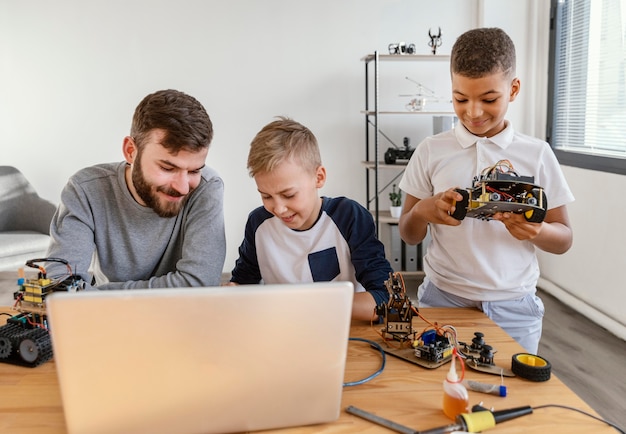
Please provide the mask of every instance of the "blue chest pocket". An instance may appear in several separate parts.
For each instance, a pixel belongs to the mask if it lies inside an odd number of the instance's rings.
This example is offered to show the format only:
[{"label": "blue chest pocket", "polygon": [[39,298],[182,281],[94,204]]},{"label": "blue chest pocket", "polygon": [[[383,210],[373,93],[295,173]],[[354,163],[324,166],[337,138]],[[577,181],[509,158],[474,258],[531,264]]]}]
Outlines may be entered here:
[{"label": "blue chest pocket", "polygon": [[309,265],[314,282],[318,282],[331,281],[340,274],[340,268],[336,248],[332,247],[327,249],[309,254],[308,259]]}]

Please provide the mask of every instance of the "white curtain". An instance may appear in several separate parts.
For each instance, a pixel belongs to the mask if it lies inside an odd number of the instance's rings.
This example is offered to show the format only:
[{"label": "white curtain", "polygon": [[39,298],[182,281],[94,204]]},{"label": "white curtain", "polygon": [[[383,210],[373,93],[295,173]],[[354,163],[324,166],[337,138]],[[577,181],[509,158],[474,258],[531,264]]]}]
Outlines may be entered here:
[{"label": "white curtain", "polygon": [[545,139],[546,133],[547,105],[547,94],[549,51],[550,2],[546,0],[528,0],[527,41],[527,55],[524,74],[524,91],[527,102],[527,123],[524,129],[529,135]]}]

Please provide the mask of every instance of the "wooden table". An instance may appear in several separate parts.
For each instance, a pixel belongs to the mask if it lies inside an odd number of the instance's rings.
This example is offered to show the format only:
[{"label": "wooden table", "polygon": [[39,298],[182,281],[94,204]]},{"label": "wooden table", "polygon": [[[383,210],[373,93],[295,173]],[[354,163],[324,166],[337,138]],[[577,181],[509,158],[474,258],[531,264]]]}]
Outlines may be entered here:
[{"label": "wooden table", "polygon": [[[442,386],[449,364],[437,369],[427,369],[388,355],[384,372],[365,384],[344,388],[341,416],[337,421],[328,424],[273,431],[283,433],[378,433],[393,432],[342,410],[349,406],[353,406],[417,430],[423,430],[453,423],[441,411]],[[66,432],[54,360],[35,368],[27,368],[0,363],[0,431],[13,434],[27,433],[40,434]],[[550,381],[538,383],[515,377],[505,377],[504,382],[509,392],[505,398],[470,391],[470,406],[482,402],[485,407],[501,410],[528,405],[533,407],[548,404],[570,406],[597,415],[593,410],[552,374]],[[455,327],[460,341],[470,342],[476,331],[484,333],[486,342],[496,350],[494,361],[499,367],[510,368],[512,355],[524,351],[512,338],[479,311],[468,309],[454,309],[426,308],[419,311],[425,318],[440,325],[451,325]],[[488,432],[499,433],[615,433],[609,426],[573,411],[559,408],[535,409],[532,414],[499,424]],[[377,370],[381,362],[381,354],[366,343],[350,340],[346,369],[345,382],[351,382],[365,378]],[[351,336],[382,342],[377,331],[381,326],[353,322]],[[500,377],[467,369],[465,378],[490,383],[500,383]],[[416,316],[413,320],[415,329],[421,331],[428,324]],[[4,323],[6,316],[0,316],[0,324]],[[0,308],[5,313],[9,308]]]}]

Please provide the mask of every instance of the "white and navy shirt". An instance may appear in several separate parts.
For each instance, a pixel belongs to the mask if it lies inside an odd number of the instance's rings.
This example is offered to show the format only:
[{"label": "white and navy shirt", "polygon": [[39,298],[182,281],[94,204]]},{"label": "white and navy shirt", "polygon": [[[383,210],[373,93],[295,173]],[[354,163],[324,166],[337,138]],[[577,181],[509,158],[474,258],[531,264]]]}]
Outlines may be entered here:
[{"label": "white and navy shirt", "polygon": [[369,211],[353,200],[343,197],[331,198],[323,197],[320,215],[315,224],[308,230],[300,231],[289,228],[279,219],[262,207],[257,208],[249,214],[244,239],[239,249],[239,257],[233,270],[231,281],[241,284],[317,282],[326,281],[351,281],[357,292],[370,291],[377,305],[387,302],[389,295],[383,283],[393,271],[385,256],[384,245],[376,238],[374,221]]}]

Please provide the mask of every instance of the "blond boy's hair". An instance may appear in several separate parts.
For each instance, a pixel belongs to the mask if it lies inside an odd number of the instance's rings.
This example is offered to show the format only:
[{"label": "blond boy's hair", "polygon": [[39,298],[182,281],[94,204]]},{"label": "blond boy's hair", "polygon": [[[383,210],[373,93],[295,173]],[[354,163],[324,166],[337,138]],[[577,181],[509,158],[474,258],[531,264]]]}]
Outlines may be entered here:
[{"label": "blond boy's hair", "polygon": [[277,117],[279,119],[268,124],[260,130],[251,142],[247,163],[247,167],[251,177],[262,172],[270,172],[283,162],[291,159],[301,165],[305,170],[313,172],[322,165],[317,139],[311,131],[300,123],[286,117]]}]

